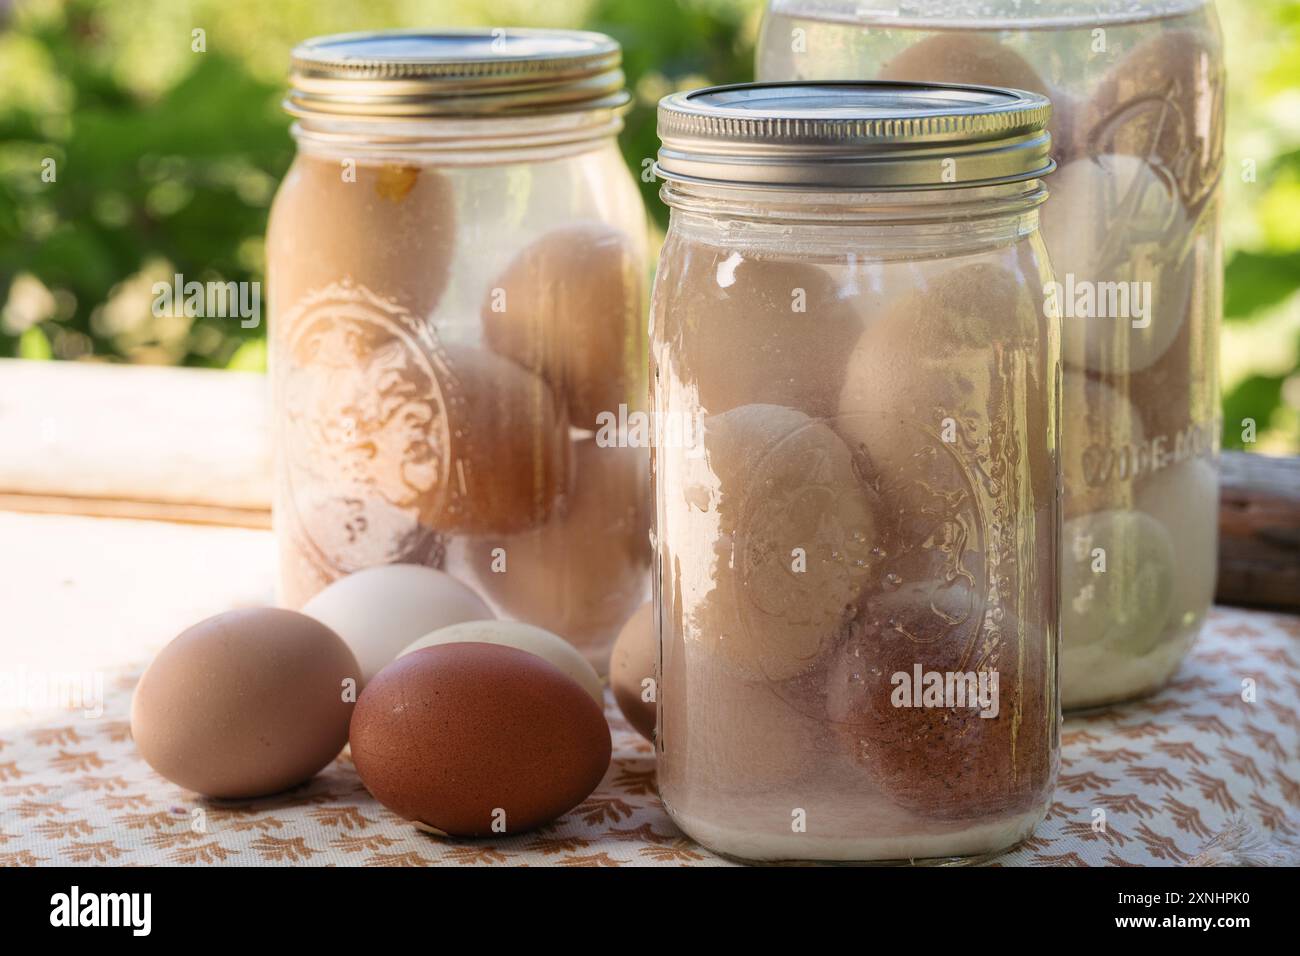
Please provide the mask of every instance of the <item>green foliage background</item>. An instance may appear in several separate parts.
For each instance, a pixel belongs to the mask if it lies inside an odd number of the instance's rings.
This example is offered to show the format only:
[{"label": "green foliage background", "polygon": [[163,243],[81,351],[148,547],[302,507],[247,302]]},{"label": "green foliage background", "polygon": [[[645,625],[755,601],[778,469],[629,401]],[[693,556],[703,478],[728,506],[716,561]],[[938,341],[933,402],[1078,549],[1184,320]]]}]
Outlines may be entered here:
[{"label": "green foliage background", "polygon": [[[263,332],[228,320],[152,318],[149,307],[153,282],[181,272],[187,279],[261,280],[263,269],[263,231],[276,184],[293,157],[287,118],[279,108],[289,48],[299,39],[322,33],[400,26],[471,25],[581,26],[610,33],[624,44],[626,73],[636,99],[621,142],[634,170],[655,153],[654,103],[674,89],[750,78],[762,0],[381,0],[277,4],[254,0],[22,0],[0,2],[0,356],[261,368],[265,359]],[[1242,447],[1242,419],[1256,420],[1260,437],[1251,450],[1300,453],[1300,24],[1300,4],[1292,0],[1219,0],[1228,49],[1230,91],[1226,205],[1227,283],[1223,352],[1225,447]],[[666,216],[651,184],[642,185],[659,228]],[[206,52],[191,50],[194,29],[204,30]],[[41,180],[45,161],[53,159],[57,181]]]}]

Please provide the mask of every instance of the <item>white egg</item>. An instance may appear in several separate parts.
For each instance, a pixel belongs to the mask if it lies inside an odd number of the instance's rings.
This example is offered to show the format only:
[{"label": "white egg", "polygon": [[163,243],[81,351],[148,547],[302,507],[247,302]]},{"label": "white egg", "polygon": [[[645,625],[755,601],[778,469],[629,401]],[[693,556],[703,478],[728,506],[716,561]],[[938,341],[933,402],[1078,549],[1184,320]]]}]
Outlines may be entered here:
[{"label": "white egg", "polygon": [[1138,507],[1162,523],[1172,540],[1175,563],[1171,625],[1184,633],[1195,632],[1213,602],[1217,580],[1218,511],[1218,474],[1214,463],[1203,459],[1190,459],[1159,470],[1140,486],[1137,498]]},{"label": "white egg", "polygon": [[431,646],[467,642],[492,644],[512,647],[541,657],[578,683],[603,708],[603,684],[595,669],[575,647],[557,635],[543,629],[520,622],[497,620],[474,620],[444,627],[427,634],[410,644],[399,653],[398,657]]},{"label": "white egg", "polygon": [[311,598],[300,611],[330,627],[351,649],[362,669],[362,686],[396,657],[402,649],[421,636],[451,624],[493,618],[492,612],[473,590],[441,571],[420,565],[394,564],[368,568],[339,579]]},{"label": "white egg", "polygon": [[[1162,524],[1143,512],[1114,509],[1083,515],[1064,523],[1061,561],[1062,615],[1061,643],[1063,667],[1069,669],[1074,662],[1070,653],[1084,644],[1103,643],[1115,652],[1142,657],[1168,636],[1167,629],[1175,579],[1175,556],[1171,539]],[[1111,667],[1122,667],[1122,661],[1112,654]]]}]

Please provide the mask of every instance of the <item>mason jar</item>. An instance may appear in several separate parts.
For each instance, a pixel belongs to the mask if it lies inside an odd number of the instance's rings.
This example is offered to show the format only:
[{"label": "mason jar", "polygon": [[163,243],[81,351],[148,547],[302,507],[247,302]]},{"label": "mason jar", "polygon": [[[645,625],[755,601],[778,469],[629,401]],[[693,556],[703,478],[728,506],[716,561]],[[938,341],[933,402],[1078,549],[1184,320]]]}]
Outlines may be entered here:
[{"label": "mason jar", "polygon": [[904,83],[743,84],[669,96],[659,104],[659,174],[672,215],[651,300],[651,353],[656,623],[660,643],[657,745],[659,790],[668,812],[686,833],[717,852],[744,859],[888,861],[982,857],[1023,841],[1046,812],[1057,766],[1059,320],[1044,304],[1051,277],[1037,225],[1050,160],[1047,99],[1017,91]]},{"label": "mason jar", "polygon": [[1066,519],[1063,537],[1062,697],[1066,709],[1100,705],[1152,693],[1170,680],[1200,629],[1215,595],[1217,544],[1217,466],[1221,429],[1218,363],[1222,286],[1219,185],[1223,163],[1224,70],[1221,35],[1213,3],[1195,0],[985,0],[919,4],[895,0],[770,0],[757,59],[759,79],[882,79],[995,84],[1046,93],[1053,101],[1054,156],[1059,166],[1043,215],[1043,231],[1056,275],[1063,326],[1064,390],[1062,440]]},{"label": "mason jar", "polygon": [[639,193],[615,143],[627,101],[617,43],[602,35],[574,31],[357,33],[311,40],[295,48],[287,110],[296,117],[297,156],[274,201],[267,242],[277,457],[276,527],[283,603],[296,608],[335,578],[372,565],[402,562],[442,568],[477,588],[497,614],[550,629],[573,642],[603,671],[611,638],[648,594],[648,452],[627,439],[627,417],[645,408],[645,219]]}]

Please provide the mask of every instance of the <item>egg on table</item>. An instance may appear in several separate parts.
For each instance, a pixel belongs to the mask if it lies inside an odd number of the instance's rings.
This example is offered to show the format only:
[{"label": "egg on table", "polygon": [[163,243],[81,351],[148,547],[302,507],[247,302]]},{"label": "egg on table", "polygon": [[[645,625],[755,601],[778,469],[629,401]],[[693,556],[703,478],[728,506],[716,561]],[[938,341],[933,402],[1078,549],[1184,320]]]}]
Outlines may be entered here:
[{"label": "egg on table", "polygon": [[316,619],[335,631],[352,650],[361,668],[361,686],[365,685],[406,646],[424,635],[451,624],[493,618],[492,612],[473,590],[445,573],[425,566],[394,564],[368,568],[340,579],[315,595],[302,609],[302,613]]},{"label": "egg on table", "polygon": [[388,809],[434,832],[456,836],[513,835],[543,825],[575,807],[596,788],[609,766],[612,740],[601,708],[584,687],[539,655],[499,644],[457,642],[426,647],[400,657],[377,675],[362,694],[352,717],[350,736],[352,758],[360,778],[372,795]]},{"label": "egg on table", "polygon": [[251,798],[278,792],[306,781],[332,761],[346,744],[360,668],[348,646],[328,627],[305,615],[273,607],[229,611],[198,623],[180,634],[157,655],[138,683],[132,703],[131,731],[140,754],[157,773],[183,787],[214,798]]},{"label": "egg on table", "polygon": [[405,648],[397,657],[401,657],[426,647],[455,643],[482,643],[506,646],[534,654],[546,660],[578,683],[603,707],[603,684],[595,669],[572,644],[555,634],[536,626],[516,621],[490,620],[475,620],[443,627],[420,638]]},{"label": "egg on table", "polygon": [[610,658],[609,673],[611,688],[616,701],[624,717],[644,738],[653,739],[656,722],[656,694],[647,691],[655,689],[658,650],[653,617],[653,603],[647,602],[638,609],[624,625],[613,646]]}]

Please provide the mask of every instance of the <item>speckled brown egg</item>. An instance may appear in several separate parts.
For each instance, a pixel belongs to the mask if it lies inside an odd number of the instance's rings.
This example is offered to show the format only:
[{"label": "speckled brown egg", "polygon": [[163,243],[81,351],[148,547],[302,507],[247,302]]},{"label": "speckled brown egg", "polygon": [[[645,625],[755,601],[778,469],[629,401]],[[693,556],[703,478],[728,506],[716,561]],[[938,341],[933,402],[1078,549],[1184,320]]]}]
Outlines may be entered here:
[{"label": "speckled brown egg", "polygon": [[181,634],[159,653],[139,681],[132,703],[131,730],[140,755],[158,773],[182,787],[216,798],[251,798],[277,792],[304,782],[332,761],[346,742],[360,668],[346,644],[328,627],[305,615],[272,607],[230,611],[198,623]]},{"label": "speckled brown egg", "polygon": [[454,643],[428,647],[402,656],[379,673],[366,687],[353,715],[350,737],[352,757],[363,783],[382,804],[402,816],[435,831],[456,836],[482,836],[520,833],[547,823],[576,806],[597,787],[609,764],[612,749],[609,729],[600,708],[584,688],[540,656],[507,646],[479,643]]},{"label": "speckled brown egg", "polygon": [[[941,820],[968,820],[1026,811],[1044,798],[1054,774],[1051,747],[1055,732],[1050,656],[1054,641],[1048,632],[1025,634],[1012,616],[995,623],[970,610],[964,590],[945,597],[942,587],[920,587],[864,599],[865,611],[830,657],[827,672],[827,714],[848,753],[890,799],[920,816]],[[894,674],[913,675],[916,664],[926,671],[998,674],[997,716],[982,718],[978,707],[896,707]]]},{"label": "speckled brown egg", "polygon": [[[610,658],[609,673],[611,688],[621,711],[630,724],[647,739],[653,739],[656,721],[657,680],[656,675],[658,648],[653,623],[653,604],[648,602],[640,607],[625,624],[614,644]],[[652,682],[648,687],[646,681]]]},{"label": "speckled brown egg", "polygon": [[523,250],[492,285],[482,309],[484,333],[489,347],[543,377],[561,398],[573,426],[594,430],[600,412],[617,412],[620,404],[637,405],[642,387],[642,348],[635,338],[641,328],[642,290],[641,268],[628,237],[606,225],[596,222],[575,224],[549,232]]}]

